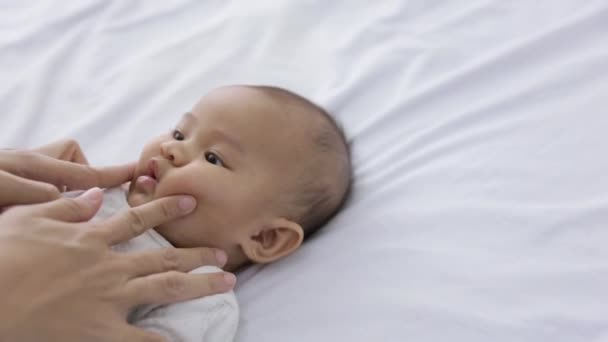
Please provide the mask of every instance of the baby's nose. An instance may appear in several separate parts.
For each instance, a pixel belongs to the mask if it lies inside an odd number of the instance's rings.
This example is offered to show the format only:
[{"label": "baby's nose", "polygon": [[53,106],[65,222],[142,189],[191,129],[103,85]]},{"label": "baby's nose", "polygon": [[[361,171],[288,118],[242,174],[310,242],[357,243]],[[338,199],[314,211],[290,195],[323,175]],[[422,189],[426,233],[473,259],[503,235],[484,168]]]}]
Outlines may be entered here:
[{"label": "baby's nose", "polygon": [[168,146],[169,145],[164,143],[160,145],[160,151],[163,158],[170,160],[168,161],[173,161],[175,158],[173,154],[171,152]]},{"label": "baby's nose", "polygon": [[181,166],[185,161],[185,157],[183,152],[181,148],[172,142],[168,143],[161,144],[161,155],[166,159],[176,166]]}]

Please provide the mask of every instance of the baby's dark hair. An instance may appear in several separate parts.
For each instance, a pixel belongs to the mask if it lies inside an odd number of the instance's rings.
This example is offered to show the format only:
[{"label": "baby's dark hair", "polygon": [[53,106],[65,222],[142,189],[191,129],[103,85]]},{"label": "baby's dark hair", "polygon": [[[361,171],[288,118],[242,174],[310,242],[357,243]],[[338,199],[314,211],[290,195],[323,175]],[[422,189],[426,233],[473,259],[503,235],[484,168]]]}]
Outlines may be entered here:
[{"label": "baby's dark hair", "polygon": [[307,163],[296,177],[298,181],[295,193],[285,207],[286,217],[302,226],[305,238],[309,237],[331,220],[341,209],[345,204],[350,194],[352,182],[352,173],[350,148],[343,131],[335,119],[321,107],[309,100],[288,90],[279,87],[263,86],[248,86],[257,90],[277,101],[289,112],[300,112],[299,115],[318,115],[320,119],[311,139],[315,159]]}]

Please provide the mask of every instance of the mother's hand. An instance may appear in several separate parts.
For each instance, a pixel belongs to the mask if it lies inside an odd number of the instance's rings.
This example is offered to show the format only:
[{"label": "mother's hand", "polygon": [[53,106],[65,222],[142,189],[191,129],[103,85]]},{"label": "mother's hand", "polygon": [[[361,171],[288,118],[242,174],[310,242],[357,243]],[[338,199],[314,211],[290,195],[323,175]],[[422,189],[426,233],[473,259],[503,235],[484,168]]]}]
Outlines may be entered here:
[{"label": "mother's hand", "polygon": [[30,150],[0,150],[0,211],[6,206],[44,202],[59,198],[61,192],[67,189],[87,189],[93,187],[114,187],[132,179],[135,164],[97,168],[89,166],[85,157],[77,142],[70,140],[63,140]]},{"label": "mother's hand", "polygon": [[225,263],[225,252],[205,248],[185,249],[162,249],[131,254],[113,252],[109,246],[137,236],[147,229],[187,214],[197,205],[192,197],[178,196],[162,198],[131,209],[108,220],[94,223],[88,221],[100,207],[102,196],[100,189],[95,188],[74,199],[65,198],[42,204],[12,207],[0,216],[0,293],[2,297],[0,308],[0,341],[82,341],[97,342],[128,341],[132,342],[163,341],[162,337],[127,324],[126,319],[129,310],[138,305],[151,303],[169,303],[227,291],[234,287],[235,277],[230,273],[198,274],[182,273],[206,264],[221,266]]}]

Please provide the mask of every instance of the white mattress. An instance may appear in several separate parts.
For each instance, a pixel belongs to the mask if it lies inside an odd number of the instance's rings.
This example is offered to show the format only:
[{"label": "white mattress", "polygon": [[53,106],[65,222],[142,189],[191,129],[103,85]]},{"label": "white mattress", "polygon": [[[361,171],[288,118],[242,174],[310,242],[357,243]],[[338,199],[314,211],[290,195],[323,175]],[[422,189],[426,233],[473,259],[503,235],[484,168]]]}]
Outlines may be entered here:
[{"label": "white mattress", "polygon": [[608,134],[608,2],[568,0],[520,1],[481,0],[459,1],[333,1],[65,1],[0,1],[0,147],[30,147],[67,136],[79,140],[93,165],[106,165],[134,160],[147,139],[166,130],[208,90],[224,84],[259,83],[288,87],[324,105],[340,120],[353,144],[356,184],[348,207],[324,230],[296,254],[277,264],[241,273],[237,294],[243,310],[238,342],[379,341],[524,341],[608,341]]}]

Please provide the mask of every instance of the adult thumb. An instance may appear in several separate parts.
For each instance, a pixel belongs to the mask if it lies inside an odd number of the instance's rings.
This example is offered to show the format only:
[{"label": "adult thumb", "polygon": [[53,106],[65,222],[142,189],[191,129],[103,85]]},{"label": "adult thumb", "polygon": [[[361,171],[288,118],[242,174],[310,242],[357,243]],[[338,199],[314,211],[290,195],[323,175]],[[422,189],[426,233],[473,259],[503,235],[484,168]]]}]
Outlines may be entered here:
[{"label": "adult thumb", "polygon": [[98,188],[92,188],[75,198],[63,198],[50,202],[33,206],[31,207],[36,207],[36,213],[33,215],[66,222],[81,222],[90,220],[97,212],[101,205],[103,198],[103,191]]}]

